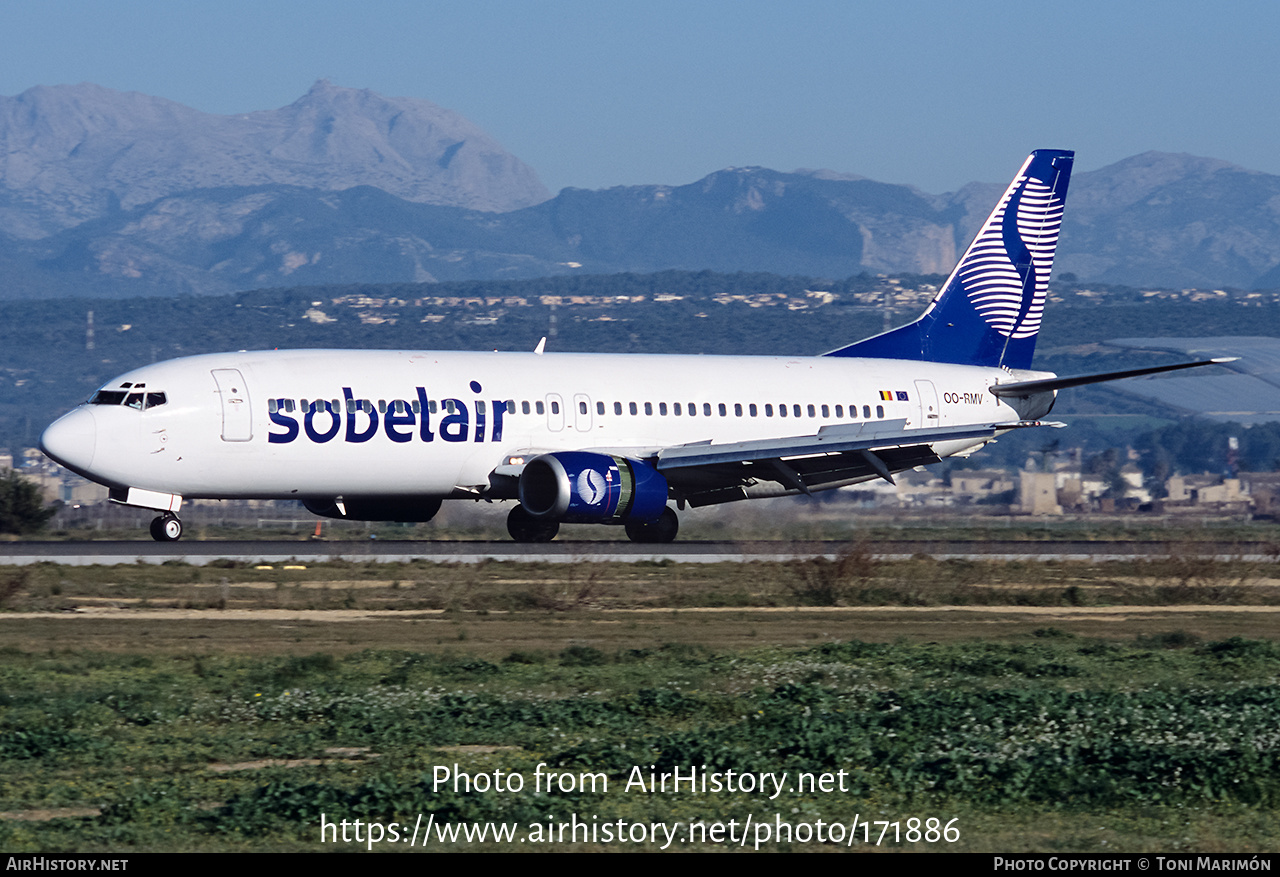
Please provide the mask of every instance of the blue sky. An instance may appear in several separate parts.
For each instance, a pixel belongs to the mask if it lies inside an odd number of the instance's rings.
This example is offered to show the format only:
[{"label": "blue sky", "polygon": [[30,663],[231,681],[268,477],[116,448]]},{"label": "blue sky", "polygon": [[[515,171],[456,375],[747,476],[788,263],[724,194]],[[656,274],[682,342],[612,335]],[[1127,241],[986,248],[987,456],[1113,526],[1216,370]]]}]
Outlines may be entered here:
[{"label": "blue sky", "polygon": [[34,85],[82,82],[162,96],[208,112],[229,113],[278,107],[295,101],[320,77],[339,85],[430,100],[470,118],[537,171],[549,188],[690,182],[726,166],[762,165],[780,170],[823,167],[943,193],[970,181],[1004,182],[1032,147],[1075,148],[1084,171],[1148,150],[1194,153],[1280,175],[1280,51],[1280,2],[1088,2],[1036,4],[1005,2],[718,2],[613,2],[473,0],[467,3],[420,0],[259,0],[96,2],[77,0],[0,0],[0,94],[15,95]]}]

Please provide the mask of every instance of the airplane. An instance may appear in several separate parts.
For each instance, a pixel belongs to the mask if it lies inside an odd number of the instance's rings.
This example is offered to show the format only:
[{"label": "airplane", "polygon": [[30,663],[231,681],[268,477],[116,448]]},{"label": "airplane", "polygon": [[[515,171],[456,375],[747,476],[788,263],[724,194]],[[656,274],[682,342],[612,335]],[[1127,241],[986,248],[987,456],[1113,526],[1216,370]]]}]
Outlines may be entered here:
[{"label": "airplane", "polygon": [[55,462],[108,488],[112,502],[158,511],[150,535],[161,542],[182,536],[181,503],[192,498],[297,500],[317,516],[348,520],[418,522],[431,520],[445,500],[517,500],[506,519],[509,533],[517,542],[548,542],[565,522],[621,525],[632,542],[665,543],[677,537],[676,510],[753,498],[807,494],[863,482],[970,453],[1010,430],[1065,424],[1043,422],[1061,388],[1224,362],[1226,358],[1067,378],[1031,368],[1074,158],[1070,150],[1037,150],[1028,157],[937,295],[916,321],[818,356],[717,356],[549,353],[543,340],[533,352],[466,352],[282,350],[201,355],[142,366],[114,379],[43,431],[40,447]]}]

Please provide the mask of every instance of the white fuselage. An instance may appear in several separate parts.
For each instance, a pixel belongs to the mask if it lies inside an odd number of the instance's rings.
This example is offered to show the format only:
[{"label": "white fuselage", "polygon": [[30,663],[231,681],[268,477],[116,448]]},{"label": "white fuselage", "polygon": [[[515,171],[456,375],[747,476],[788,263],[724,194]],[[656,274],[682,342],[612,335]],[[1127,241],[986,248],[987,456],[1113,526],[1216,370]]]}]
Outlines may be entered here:
[{"label": "white fuselage", "polygon": [[[825,425],[904,419],[908,429],[1016,420],[1025,415],[988,392],[990,385],[1013,377],[1003,369],[898,360],[792,357],[299,350],[204,355],[136,368],[103,388],[128,393],[139,385],[164,403],[140,409],[124,404],[83,404],[50,427],[42,442],[50,456],[87,477],[112,487],[141,489],[190,498],[306,498],[348,496],[478,496],[486,494],[492,472],[509,456],[530,452],[605,449],[639,455],[694,442],[724,443],[816,434]],[[939,457],[967,450],[979,442],[935,444]]]}]

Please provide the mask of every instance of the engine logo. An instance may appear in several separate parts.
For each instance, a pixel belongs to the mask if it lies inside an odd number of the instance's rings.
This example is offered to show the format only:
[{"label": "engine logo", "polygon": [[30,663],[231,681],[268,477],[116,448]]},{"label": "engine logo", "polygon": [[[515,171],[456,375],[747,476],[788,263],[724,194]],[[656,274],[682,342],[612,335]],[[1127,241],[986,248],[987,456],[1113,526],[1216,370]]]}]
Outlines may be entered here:
[{"label": "engine logo", "polygon": [[579,475],[577,481],[578,492],[584,502],[590,505],[598,505],[607,497],[607,489],[604,476],[598,471],[593,469],[585,469]]}]

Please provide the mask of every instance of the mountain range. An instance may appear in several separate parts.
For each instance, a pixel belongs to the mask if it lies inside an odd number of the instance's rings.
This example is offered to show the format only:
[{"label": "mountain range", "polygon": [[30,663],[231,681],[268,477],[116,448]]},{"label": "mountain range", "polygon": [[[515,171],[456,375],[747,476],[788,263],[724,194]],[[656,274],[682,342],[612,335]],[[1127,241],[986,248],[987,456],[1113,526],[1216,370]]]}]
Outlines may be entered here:
[{"label": "mountain range", "polygon": [[[1000,184],[973,183],[943,195],[833,172],[727,168],[686,186],[628,186],[595,191],[569,188],[552,198],[532,170],[461,116],[423,100],[383,96],[322,81],[288,107],[233,116],[210,115],[164,99],[90,85],[39,87],[0,101],[0,297],[220,293],[259,287],[368,282],[513,278],[687,269],[840,277],[870,273],[943,273],[948,271],[1002,190]],[[1214,159],[1149,152],[1073,177],[1056,269],[1088,282],[1164,287],[1280,287],[1280,178]]]}]

